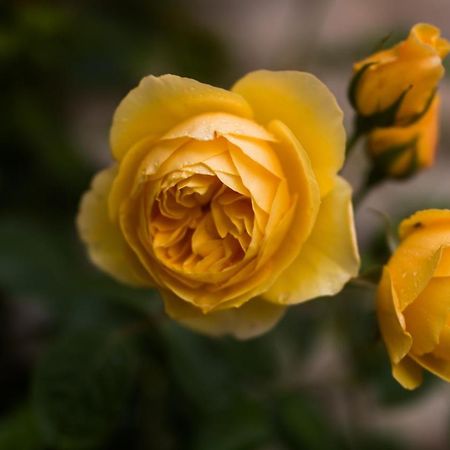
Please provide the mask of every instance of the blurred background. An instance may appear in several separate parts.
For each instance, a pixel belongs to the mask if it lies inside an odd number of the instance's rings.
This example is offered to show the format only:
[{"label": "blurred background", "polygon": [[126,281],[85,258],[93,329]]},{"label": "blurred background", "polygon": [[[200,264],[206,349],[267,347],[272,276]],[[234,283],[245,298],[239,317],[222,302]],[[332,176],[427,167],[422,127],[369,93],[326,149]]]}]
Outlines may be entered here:
[{"label": "blurred background", "polygon": [[[93,173],[109,164],[108,133],[112,115],[120,99],[145,75],[171,72],[227,88],[244,73],[258,68],[307,70],[314,73],[330,86],[346,114],[346,126],[350,129],[352,115],[345,95],[353,61],[371,52],[386,34],[393,41],[404,37],[415,22],[427,21],[440,27],[445,37],[450,38],[450,3],[446,0],[264,0],[66,1],[52,2],[15,0],[0,3],[0,72],[1,82],[0,136],[0,450],[81,449],[179,450],[410,449],[444,450],[449,448],[450,390],[443,382],[428,376],[423,387],[413,393],[402,390],[391,377],[387,357],[376,328],[373,310],[374,289],[350,285],[335,299],[320,299],[291,309],[276,329],[261,338],[241,343],[228,338],[213,340],[198,336],[164,319],[157,294],[121,287],[90,265],[75,232],[74,221],[80,196],[88,188]],[[442,84],[442,138],[436,166],[406,182],[391,182],[377,188],[357,207],[357,226],[365,267],[385,262],[387,256],[382,222],[372,209],[388,212],[395,222],[421,207],[449,207],[450,81],[448,74]],[[368,164],[360,147],[348,162],[343,174],[357,187]]]}]

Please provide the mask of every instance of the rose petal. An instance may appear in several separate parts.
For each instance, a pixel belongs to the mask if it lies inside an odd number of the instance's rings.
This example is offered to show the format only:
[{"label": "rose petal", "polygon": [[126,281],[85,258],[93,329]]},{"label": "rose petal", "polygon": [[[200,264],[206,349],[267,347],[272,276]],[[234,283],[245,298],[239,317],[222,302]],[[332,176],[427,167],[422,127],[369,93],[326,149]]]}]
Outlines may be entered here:
[{"label": "rose petal", "polygon": [[412,349],[414,353],[419,355],[430,352],[435,348],[439,341],[441,333],[447,321],[450,311],[450,277],[442,277],[438,278],[433,278],[422,292],[403,312],[407,330],[413,338]]},{"label": "rose petal", "polygon": [[252,118],[252,112],[247,102],[238,94],[198,82],[194,80],[173,75],[164,75],[160,77],[150,76],[143,78],[138,86],[129,92],[119,105],[114,115],[110,138],[111,149],[115,158],[120,160],[134,144],[145,138],[152,139],[158,139],[172,128],[188,118],[204,113],[215,112],[228,113],[247,118]]},{"label": "rose petal", "polygon": [[281,318],[284,314],[285,308],[280,306],[274,305],[257,298],[252,299],[240,307],[204,314],[200,310],[178,298],[172,294],[165,291],[162,293],[164,300],[166,312],[171,318],[196,331],[212,336],[232,335],[239,339],[247,339],[255,337],[264,333],[271,329]]},{"label": "rose petal", "polygon": [[419,365],[441,378],[450,383],[450,361],[446,359],[442,359],[431,353],[420,356],[414,355],[410,355]]},{"label": "rose petal", "polygon": [[232,90],[245,98],[254,110],[256,120],[264,126],[273,120],[279,120],[286,124],[298,139],[308,155],[320,187],[321,196],[327,195],[334,185],[336,174],[343,164],[345,148],[345,133],[342,121],[343,115],[333,95],[324,84],[311,74],[293,71],[286,71],[274,72],[262,70],[250,73],[236,83]]},{"label": "rose petal", "polygon": [[220,113],[208,113],[192,117],[170,129],[166,134],[161,137],[162,140],[186,137],[204,141],[209,141],[213,140],[219,136],[231,134],[232,135],[255,138],[268,141],[275,141],[274,137],[263,127],[253,121],[230,114]]},{"label": "rose petal", "polygon": [[90,258],[100,268],[121,282],[135,286],[150,286],[154,284],[139,262],[126,242],[117,224],[111,221],[108,212],[108,197],[112,183],[117,173],[117,167],[113,166],[98,173],[94,178],[90,189],[82,198],[77,219],[77,227],[81,238],[87,246]]},{"label": "rose petal", "polygon": [[351,202],[351,189],[347,182],[338,176],[336,186],[323,200],[312,233],[304,245],[300,253],[290,266],[282,273],[275,283],[263,297],[271,301],[284,304],[290,304],[302,302],[313,298],[325,295],[333,295],[340,291],[346,282],[351,278],[357,275],[359,267],[359,258],[353,222],[353,214]]},{"label": "rose petal", "polygon": [[395,291],[393,287],[389,269],[385,266],[383,270],[383,274],[378,288],[377,299],[377,313],[380,329],[392,363],[397,365],[407,355],[411,348],[412,342],[411,335],[405,329],[406,327],[404,318],[398,307],[398,299]]},{"label": "rose petal", "polygon": [[399,302],[398,307],[401,312],[416,299],[425,288],[435,274],[444,250],[443,244],[450,239],[448,230],[442,229],[432,230],[424,229],[411,235],[401,243],[391,258],[388,264],[392,281],[397,293]]},{"label": "rose petal", "polygon": [[406,357],[397,364],[393,364],[392,369],[392,373],[394,378],[406,389],[412,390],[416,388],[422,384],[423,378],[423,370],[420,365],[410,358]]}]

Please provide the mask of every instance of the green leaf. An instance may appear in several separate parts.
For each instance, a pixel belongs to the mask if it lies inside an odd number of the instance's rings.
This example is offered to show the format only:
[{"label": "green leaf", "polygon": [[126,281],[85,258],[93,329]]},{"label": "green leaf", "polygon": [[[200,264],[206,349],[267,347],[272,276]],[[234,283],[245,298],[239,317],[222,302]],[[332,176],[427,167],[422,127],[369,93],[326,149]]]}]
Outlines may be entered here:
[{"label": "green leaf", "polygon": [[207,413],[226,407],[232,399],[237,388],[236,384],[230,375],[230,369],[223,356],[217,349],[214,342],[207,338],[195,334],[169,321],[163,324],[161,331],[165,342],[168,361],[169,371],[177,386],[195,408],[197,412]]},{"label": "green leaf", "polygon": [[402,126],[409,126],[415,123],[419,120],[427,113],[431,106],[435,97],[438,88],[434,88],[436,89],[433,89],[425,104],[424,108],[418,113],[414,115],[410,118],[408,120],[405,124],[402,124]]},{"label": "green leaf", "polygon": [[376,128],[380,128],[393,126],[396,121],[397,114],[402,104],[405,97],[411,88],[413,86],[408,86],[391,105],[382,111],[376,112],[369,116],[365,116],[360,114],[357,115],[355,125],[356,132],[359,134],[365,134]]},{"label": "green leaf", "polygon": [[357,91],[359,83],[366,71],[372,66],[377,63],[371,62],[362,66],[361,69],[356,72],[353,76],[350,82],[348,90],[348,98],[351,105],[355,110],[358,110],[357,103]]},{"label": "green leaf", "polygon": [[[418,170],[419,166],[417,151],[417,138],[415,137],[408,142],[399,145],[390,147],[372,159],[373,165],[368,178],[367,183],[369,186],[375,184],[388,177],[400,179],[405,179],[411,176]],[[394,175],[390,173],[390,169],[397,160],[407,153],[410,153],[410,160],[404,170],[399,174]]]},{"label": "green leaf", "polygon": [[33,414],[30,407],[26,406],[17,410],[10,415],[4,418],[0,423],[0,450],[39,450],[44,448],[44,443],[43,443],[35,422]]},{"label": "green leaf", "polygon": [[90,448],[106,440],[121,418],[132,385],[135,369],[135,362],[133,353],[121,336],[108,330],[75,332],[56,342],[48,351],[38,364],[34,378],[33,395],[34,409],[37,415],[38,424],[48,443],[55,445],[60,449]]}]

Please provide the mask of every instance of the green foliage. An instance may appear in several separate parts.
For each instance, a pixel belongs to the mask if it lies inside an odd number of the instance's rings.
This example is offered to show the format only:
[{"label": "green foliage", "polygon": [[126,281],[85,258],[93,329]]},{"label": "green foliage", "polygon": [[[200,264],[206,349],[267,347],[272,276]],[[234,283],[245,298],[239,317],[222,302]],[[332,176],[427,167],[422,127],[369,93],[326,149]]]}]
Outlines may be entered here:
[{"label": "green foliage", "polygon": [[33,402],[39,426],[48,443],[58,445],[60,449],[81,448],[91,448],[103,442],[114,429],[123,414],[132,384],[136,364],[133,353],[122,336],[109,330],[83,331],[66,336],[51,347],[41,360],[36,370],[33,389]]},{"label": "green foliage", "polygon": [[16,410],[9,416],[0,421],[0,450],[40,450],[45,448],[44,444],[37,429],[34,416],[30,407],[24,406]]}]

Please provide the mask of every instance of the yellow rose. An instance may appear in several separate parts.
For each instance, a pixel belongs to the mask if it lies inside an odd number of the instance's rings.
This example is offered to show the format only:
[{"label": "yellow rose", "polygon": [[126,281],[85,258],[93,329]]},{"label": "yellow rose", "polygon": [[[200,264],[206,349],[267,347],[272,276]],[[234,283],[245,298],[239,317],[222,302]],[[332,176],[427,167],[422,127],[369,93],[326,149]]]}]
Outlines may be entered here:
[{"label": "yellow rose", "polygon": [[367,143],[367,148],[369,155],[372,159],[374,168],[382,175],[400,178],[405,177],[414,173],[419,169],[428,167],[433,164],[438,140],[439,124],[439,105],[440,101],[439,96],[436,95],[427,111],[422,118],[408,126],[399,126],[374,129],[368,136]]},{"label": "yellow rose", "polygon": [[392,48],[380,51],[358,62],[354,66],[355,73],[361,73],[356,83],[353,101],[354,106],[360,115],[367,117],[385,111],[399,100],[404,93],[404,97],[395,116],[395,120],[382,126],[389,126],[395,123],[407,124],[411,122],[426,109],[430,99],[436,90],[438,82],[444,75],[442,60],[450,51],[450,42],[440,37],[440,29],[428,24],[417,24],[411,30],[408,38]]},{"label": "yellow rose", "polygon": [[423,368],[450,382],[450,210],[424,210],[416,213],[401,223],[399,230],[401,243],[384,269],[377,296],[377,313],[381,332],[392,363],[393,375],[400,384],[410,390],[421,384]]},{"label": "yellow rose", "polygon": [[120,281],[137,286],[156,287],[161,292],[168,315],[191,328],[214,336],[229,333],[241,338],[258,335],[275,325],[288,305],[335,293],[358,271],[359,261],[354,232],[350,186],[336,174],[343,164],[345,138],[341,112],[332,94],[318,79],[307,73],[258,71],[247,75],[228,91],[176,76],[147,77],[125,97],[115,113],[110,140],[115,163],[94,178],[91,189],[83,196],[77,221],[80,234],[94,263]]}]

